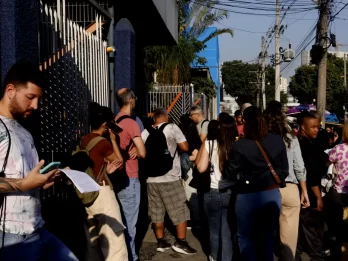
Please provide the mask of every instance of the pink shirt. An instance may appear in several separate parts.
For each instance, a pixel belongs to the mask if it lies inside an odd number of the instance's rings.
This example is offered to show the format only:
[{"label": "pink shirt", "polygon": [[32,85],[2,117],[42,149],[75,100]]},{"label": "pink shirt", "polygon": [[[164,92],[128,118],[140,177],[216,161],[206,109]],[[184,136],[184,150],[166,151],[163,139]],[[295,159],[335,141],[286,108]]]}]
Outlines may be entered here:
[{"label": "pink shirt", "polygon": [[240,136],[244,136],[244,125],[237,125],[238,135]]},{"label": "pink shirt", "polygon": [[[126,148],[135,137],[141,137],[141,133],[140,128],[136,121],[132,119],[126,118],[127,119],[123,119],[118,125],[124,130],[119,134],[120,140],[120,145],[121,149],[125,150]],[[126,162],[126,171],[129,178],[137,178],[138,176],[138,160],[136,159],[133,160],[129,159]],[[121,112],[116,116],[115,120],[116,120],[120,117],[126,115],[125,113]],[[133,143],[129,149],[133,148],[134,144]]]},{"label": "pink shirt", "polygon": [[337,172],[337,178],[334,186],[335,190],[339,193],[348,194],[348,144],[340,144],[336,146],[329,152],[329,160],[335,165]]}]

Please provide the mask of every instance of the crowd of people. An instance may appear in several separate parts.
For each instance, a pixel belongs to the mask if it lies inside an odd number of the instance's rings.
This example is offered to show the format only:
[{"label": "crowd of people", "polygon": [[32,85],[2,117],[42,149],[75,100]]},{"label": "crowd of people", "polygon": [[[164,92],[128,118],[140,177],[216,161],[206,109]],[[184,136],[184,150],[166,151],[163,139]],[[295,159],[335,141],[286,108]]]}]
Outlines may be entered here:
[{"label": "crowd of people", "polygon": [[[168,111],[164,108],[157,108],[153,113],[152,119],[144,124],[134,115],[137,98],[131,89],[123,88],[115,94],[121,111],[115,116],[111,110],[96,103],[91,103],[88,108],[88,116],[91,132],[81,137],[67,165],[63,167],[86,172],[100,185],[100,190],[96,192],[77,194],[86,212],[86,217],[83,221],[88,245],[84,260],[135,261],[139,259],[135,241],[141,200],[141,189],[145,190],[147,196],[148,214],[157,243],[156,251],[164,252],[171,248],[178,253],[191,255],[197,252],[186,240],[187,226],[208,232],[209,242],[208,257],[210,261],[258,260],[263,261],[274,260],[274,256],[278,256],[279,260],[301,260],[302,253],[306,252],[312,260],[340,260],[342,255],[341,249],[344,238],[343,212],[348,203],[348,122],[344,126],[343,130],[321,129],[320,116],[314,112],[303,112],[299,118],[297,132],[294,126],[290,126],[279,102],[270,102],[265,111],[246,103],[233,116],[221,112],[217,120],[208,121],[199,105],[192,107],[188,115],[183,115],[179,126],[171,122]],[[44,162],[39,160],[31,134],[19,124],[18,120],[25,119],[37,108],[45,86],[41,73],[35,66],[28,64],[16,64],[9,70],[4,82],[4,94],[0,102],[0,232],[0,260],[28,261],[45,260],[61,260],[74,261],[79,259],[59,239],[45,229],[40,206],[40,189],[46,189],[60,181],[71,187],[71,183],[58,168],[41,175]],[[175,243],[171,244],[165,240],[166,213],[175,229]],[[329,243],[324,245],[324,226],[326,222]],[[142,180],[146,181],[146,186],[142,188]]]}]

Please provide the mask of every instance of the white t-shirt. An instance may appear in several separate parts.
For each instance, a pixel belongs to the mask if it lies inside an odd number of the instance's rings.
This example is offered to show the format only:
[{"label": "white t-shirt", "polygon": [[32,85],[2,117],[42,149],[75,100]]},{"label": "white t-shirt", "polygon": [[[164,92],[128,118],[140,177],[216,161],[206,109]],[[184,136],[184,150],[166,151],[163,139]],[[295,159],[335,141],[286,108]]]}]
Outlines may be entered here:
[{"label": "white t-shirt", "polygon": [[214,189],[225,189],[232,186],[233,182],[227,179],[223,179],[220,169],[219,162],[218,145],[216,140],[214,140],[214,146],[212,140],[206,140],[205,143],[205,148],[208,153],[208,155],[210,155],[209,150],[209,142],[210,144],[210,148],[214,150],[212,152],[211,163],[213,171],[212,173],[211,171],[211,188]]},{"label": "white t-shirt", "polygon": [[[176,156],[173,161],[173,168],[166,174],[162,176],[158,177],[150,177],[147,179],[147,183],[155,183],[172,182],[181,179],[181,166],[179,154],[180,153],[176,152],[178,143],[182,143],[186,141],[186,139],[184,135],[178,126],[174,124],[169,124],[164,128],[163,132],[167,140],[168,149],[170,152],[172,157]],[[145,143],[150,133],[145,129],[141,135],[144,142]],[[163,124],[162,123],[158,125],[158,129]]]},{"label": "white t-shirt", "polygon": [[[35,189],[25,192],[18,192],[8,193],[6,200],[6,209],[5,232],[22,235],[31,234],[36,230],[44,225],[44,222],[41,216],[41,209],[39,189]],[[11,178],[20,179],[26,176],[38,163],[38,158],[33,139],[30,133],[17,122],[17,121],[0,116],[6,125],[10,133],[11,139],[11,145],[10,152],[5,172],[5,178]],[[8,135],[4,126],[0,121],[0,171],[2,168],[9,143]],[[0,230],[3,230],[3,220],[0,221]]]}]

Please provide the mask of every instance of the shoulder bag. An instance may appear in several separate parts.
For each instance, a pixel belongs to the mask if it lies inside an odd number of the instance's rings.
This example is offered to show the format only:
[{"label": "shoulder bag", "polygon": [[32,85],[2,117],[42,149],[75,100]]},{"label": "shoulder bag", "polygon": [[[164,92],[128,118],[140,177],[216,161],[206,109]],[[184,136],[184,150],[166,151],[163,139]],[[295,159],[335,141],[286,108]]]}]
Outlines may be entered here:
[{"label": "shoulder bag", "polygon": [[255,140],[255,142],[262,154],[268,166],[273,177],[277,183],[281,188],[286,187],[286,183],[283,181],[281,179],[276,172],[273,167],[265,151],[259,141]]},{"label": "shoulder bag", "polygon": [[208,166],[205,172],[201,173],[200,174],[196,166],[193,169],[193,177],[189,185],[194,188],[198,190],[196,191],[203,192],[210,192],[211,178],[210,176],[212,171],[212,167],[211,160],[214,147],[214,139],[211,146],[210,140],[208,143],[209,145],[209,149],[208,153],[209,155],[209,159]]}]

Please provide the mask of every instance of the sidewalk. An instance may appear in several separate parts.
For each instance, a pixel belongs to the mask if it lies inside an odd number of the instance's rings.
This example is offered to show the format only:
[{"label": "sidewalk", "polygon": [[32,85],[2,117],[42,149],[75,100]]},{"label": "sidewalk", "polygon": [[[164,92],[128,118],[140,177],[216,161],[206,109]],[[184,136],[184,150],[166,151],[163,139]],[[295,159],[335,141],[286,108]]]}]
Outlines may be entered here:
[{"label": "sidewalk", "polygon": [[[181,260],[190,261],[207,261],[207,258],[203,251],[200,243],[196,237],[195,237],[190,229],[187,230],[187,241],[193,248],[197,250],[197,254],[193,255],[186,255],[177,253],[171,249],[170,249],[163,253],[160,253],[156,251],[157,242],[154,236],[153,231],[149,228],[145,237],[140,251],[140,261],[177,261]],[[175,241],[175,239],[171,233],[166,230],[165,234],[165,238],[169,243],[173,244]],[[307,254],[304,253],[302,257],[302,261],[308,261],[310,260]],[[348,251],[344,251],[344,254],[342,260],[348,260]],[[348,248],[348,244],[346,241],[344,245],[347,250]],[[278,260],[275,256],[275,261]]]},{"label": "sidewalk", "polygon": [[[201,246],[199,242],[192,233],[190,229],[187,232],[187,241],[190,245],[192,247],[198,251],[198,253],[194,255],[186,255],[177,253],[171,249],[170,249],[163,253],[156,252],[157,241],[155,239],[153,231],[149,229],[143,242],[140,252],[140,261],[177,261],[181,260],[190,261],[207,261],[207,258],[203,252]],[[165,237],[168,242],[172,244],[174,243],[175,239],[166,229],[166,233]]]}]

